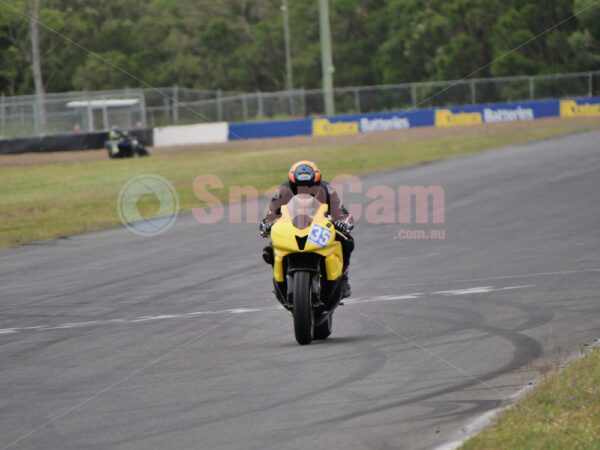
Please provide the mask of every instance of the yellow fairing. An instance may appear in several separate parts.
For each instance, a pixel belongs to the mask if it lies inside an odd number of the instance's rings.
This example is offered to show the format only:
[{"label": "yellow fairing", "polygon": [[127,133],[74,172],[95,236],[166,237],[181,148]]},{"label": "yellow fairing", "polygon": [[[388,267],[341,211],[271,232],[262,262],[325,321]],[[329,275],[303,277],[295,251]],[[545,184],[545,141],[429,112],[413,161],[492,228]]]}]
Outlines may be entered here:
[{"label": "yellow fairing", "polygon": [[[283,263],[283,258],[292,253],[315,253],[321,255],[325,258],[327,277],[328,280],[335,280],[341,276],[343,268],[343,257],[341,243],[335,240],[335,231],[331,223],[325,216],[327,209],[327,205],[321,205],[310,226],[302,230],[295,227],[293,223],[288,209],[285,205],[281,207],[282,216],[277,222],[273,224],[271,231],[271,238],[273,243],[275,260],[274,263],[274,277],[277,282],[284,282]],[[322,227],[331,232],[331,235],[326,243],[323,241],[319,243],[324,247],[319,246],[307,239],[306,244],[303,250],[299,249],[296,237],[308,237],[312,233],[315,226]]]}]

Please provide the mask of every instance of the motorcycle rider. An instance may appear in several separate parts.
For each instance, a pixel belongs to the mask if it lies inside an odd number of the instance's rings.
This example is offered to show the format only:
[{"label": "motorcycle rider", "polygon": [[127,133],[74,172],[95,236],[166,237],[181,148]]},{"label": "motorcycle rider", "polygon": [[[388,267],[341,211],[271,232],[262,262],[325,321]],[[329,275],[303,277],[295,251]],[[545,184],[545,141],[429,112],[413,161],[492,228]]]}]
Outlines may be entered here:
[{"label": "motorcycle rider", "polygon": [[[354,240],[350,234],[354,226],[354,219],[342,203],[338,194],[330,183],[321,180],[321,175],[317,166],[314,162],[303,160],[292,165],[288,173],[288,181],[280,186],[274,194],[269,205],[265,211],[264,217],[259,227],[261,236],[267,238],[270,234],[271,226],[281,215],[281,207],[286,204],[297,194],[310,194],[322,203],[328,205],[329,209],[328,213],[331,217],[335,229],[341,232],[343,236],[336,235],[336,240],[341,242],[343,254],[343,263],[342,286],[344,299],[352,294],[348,279],[348,268],[350,261],[350,255],[354,248]],[[268,264],[273,265],[274,261],[273,245],[268,245],[263,250],[263,259]]]},{"label": "motorcycle rider", "polygon": [[123,136],[122,132],[118,126],[113,125],[109,133],[109,140],[107,144],[109,148],[111,157],[114,157],[119,154],[119,144]]},{"label": "motorcycle rider", "polygon": [[109,149],[109,156],[112,158],[126,158],[133,157],[135,152],[140,156],[148,156],[149,154],[145,147],[139,143],[135,137],[130,136],[127,130],[122,130],[116,126],[113,126],[109,133],[109,139],[104,146]]}]

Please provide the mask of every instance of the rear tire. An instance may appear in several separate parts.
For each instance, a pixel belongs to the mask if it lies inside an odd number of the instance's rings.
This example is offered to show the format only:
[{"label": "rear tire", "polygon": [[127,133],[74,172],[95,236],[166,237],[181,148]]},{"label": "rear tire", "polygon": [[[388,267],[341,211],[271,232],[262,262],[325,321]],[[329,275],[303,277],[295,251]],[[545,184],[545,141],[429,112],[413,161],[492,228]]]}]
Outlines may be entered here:
[{"label": "rear tire", "polygon": [[331,313],[328,318],[325,322],[320,325],[314,327],[314,339],[320,340],[325,339],[331,334],[332,330],[332,319],[333,315]]},{"label": "rear tire", "polygon": [[296,341],[301,345],[305,345],[310,344],[312,340],[313,324],[313,311],[311,301],[311,273],[306,271],[296,271],[293,277],[293,308],[294,328]]}]

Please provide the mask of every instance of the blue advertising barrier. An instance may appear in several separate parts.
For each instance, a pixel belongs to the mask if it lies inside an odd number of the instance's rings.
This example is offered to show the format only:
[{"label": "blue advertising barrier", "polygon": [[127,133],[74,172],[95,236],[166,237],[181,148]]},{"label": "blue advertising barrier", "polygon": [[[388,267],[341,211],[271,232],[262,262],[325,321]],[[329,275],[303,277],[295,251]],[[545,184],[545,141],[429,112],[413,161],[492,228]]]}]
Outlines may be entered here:
[{"label": "blue advertising barrier", "polygon": [[254,138],[281,137],[302,135],[327,136],[389,130],[399,130],[417,127],[425,127],[429,126],[444,127],[502,122],[526,121],[549,117],[583,117],[600,116],[600,98],[593,97],[581,99],[558,99],[501,103],[493,103],[463,106],[376,113],[346,115],[308,119],[250,123],[230,124],[229,140]]},{"label": "blue advertising barrier", "polygon": [[290,120],[265,122],[247,123],[229,124],[229,140],[249,139],[254,138],[279,137],[285,137],[303,135],[311,135],[312,129],[312,119],[301,119],[297,120]]}]

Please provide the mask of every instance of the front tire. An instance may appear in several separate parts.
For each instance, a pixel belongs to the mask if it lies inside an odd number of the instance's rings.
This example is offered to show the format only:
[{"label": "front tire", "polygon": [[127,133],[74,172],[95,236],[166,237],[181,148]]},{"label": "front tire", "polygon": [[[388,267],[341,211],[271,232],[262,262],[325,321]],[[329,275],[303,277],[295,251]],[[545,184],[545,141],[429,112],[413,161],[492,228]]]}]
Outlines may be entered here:
[{"label": "front tire", "polygon": [[311,273],[306,271],[296,271],[293,277],[293,308],[294,328],[296,341],[301,345],[305,345],[310,344],[312,340],[313,324],[313,311],[311,301]]}]

